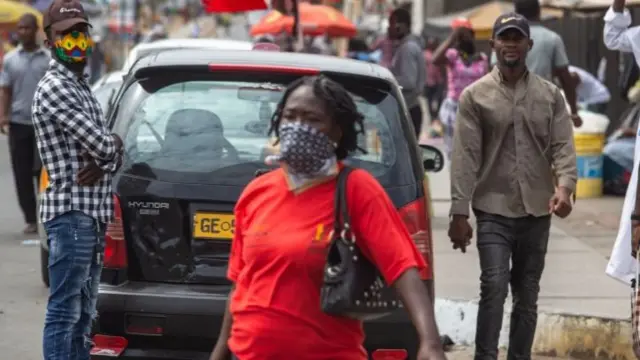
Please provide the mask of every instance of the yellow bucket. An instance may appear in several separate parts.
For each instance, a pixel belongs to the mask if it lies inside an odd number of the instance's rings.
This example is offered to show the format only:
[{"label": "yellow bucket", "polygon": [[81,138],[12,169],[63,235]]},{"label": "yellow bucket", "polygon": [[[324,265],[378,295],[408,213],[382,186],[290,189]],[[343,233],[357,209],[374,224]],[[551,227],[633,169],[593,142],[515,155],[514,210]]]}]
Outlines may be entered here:
[{"label": "yellow bucket", "polygon": [[574,137],[577,159],[577,167],[578,179],[576,193],[576,198],[590,198],[603,196],[603,150],[605,138],[603,134],[574,133]]}]

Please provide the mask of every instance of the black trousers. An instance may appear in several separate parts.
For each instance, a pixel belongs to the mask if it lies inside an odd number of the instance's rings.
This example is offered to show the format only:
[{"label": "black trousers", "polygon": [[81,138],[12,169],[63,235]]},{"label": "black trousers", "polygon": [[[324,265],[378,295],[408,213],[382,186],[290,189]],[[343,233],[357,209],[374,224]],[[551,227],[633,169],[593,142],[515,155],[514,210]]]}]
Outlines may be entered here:
[{"label": "black trousers", "polygon": [[502,324],[504,304],[510,285],[513,301],[510,323],[509,344],[507,360],[530,360],[537,321],[537,303],[539,291],[539,284],[545,263],[551,220],[550,216],[536,217],[508,218],[475,210],[477,221],[477,245],[479,252],[481,271],[481,295],[477,320],[475,360],[496,360],[498,355],[498,342]]},{"label": "black trousers", "polygon": [[439,110],[441,104],[443,100],[444,92],[444,87],[441,85],[435,85],[431,86],[424,86],[424,95],[427,101],[428,110],[430,114],[431,121],[438,118]]},{"label": "black trousers", "polygon": [[33,126],[11,123],[9,130],[9,143],[10,153],[15,185],[18,199],[26,223],[31,224],[36,224],[37,220],[36,185],[39,177],[41,166],[38,153],[35,134]]},{"label": "black trousers", "polygon": [[413,107],[409,109],[409,111],[414,128],[417,140],[418,139],[419,139],[420,132],[422,127],[423,117],[421,106],[418,104]]}]

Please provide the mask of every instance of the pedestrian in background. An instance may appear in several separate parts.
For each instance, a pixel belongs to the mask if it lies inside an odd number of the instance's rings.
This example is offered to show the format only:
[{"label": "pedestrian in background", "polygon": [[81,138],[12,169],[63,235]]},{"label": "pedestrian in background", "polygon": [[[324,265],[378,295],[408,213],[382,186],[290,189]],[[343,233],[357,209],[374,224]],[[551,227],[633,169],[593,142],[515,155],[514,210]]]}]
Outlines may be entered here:
[{"label": "pedestrian in background", "polygon": [[95,49],[94,48],[88,62],[85,73],[87,74],[89,84],[93,84],[97,81],[103,76],[105,65],[105,53],[103,49],[105,45],[102,41],[101,36],[97,35],[93,36]]},{"label": "pedestrian in background", "polygon": [[381,54],[379,64],[387,68],[390,68],[392,63],[394,48],[394,43],[389,34],[390,28],[389,26],[386,34],[378,38],[371,46],[372,52],[377,52],[378,50]]},{"label": "pedestrian in background", "polygon": [[36,186],[41,167],[36,145],[36,138],[31,117],[31,110],[32,102],[37,85],[47,70],[50,57],[49,52],[37,43],[38,22],[36,17],[31,14],[26,14],[20,18],[17,24],[17,33],[20,45],[5,55],[0,79],[1,94],[0,99],[0,132],[8,136],[11,161],[17,195],[26,225],[23,234],[38,234],[37,221]]},{"label": "pedestrian in background", "polygon": [[452,144],[459,98],[463,90],[485,75],[488,70],[488,60],[485,54],[476,50],[475,41],[475,35],[470,22],[466,19],[460,18],[452,22],[452,33],[436,50],[433,56],[433,65],[445,65],[447,72],[447,95],[439,110],[439,118],[444,128],[444,141],[446,146],[447,156],[451,155]]},{"label": "pedestrian in background", "polygon": [[438,117],[439,110],[443,99],[444,87],[444,77],[442,67],[434,64],[433,61],[433,56],[435,51],[438,47],[438,42],[436,38],[432,37],[428,37],[425,44],[425,49],[423,53],[426,67],[426,79],[424,89],[424,95],[427,102],[427,108],[430,115],[431,125],[431,136],[438,137],[442,135],[442,124]]},{"label": "pedestrian in background", "polygon": [[[565,96],[571,110],[571,119],[576,127],[580,127],[582,123],[582,119],[578,116],[578,111],[575,84],[569,71],[569,61],[564,43],[560,35],[540,24],[541,18],[541,8],[539,0],[514,0],[515,12],[523,16],[530,22],[531,32],[531,38],[534,44],[527,57],[527,67],[530,71],[547,80],[552,82],[555,77],[559,80]],[[497,60],[494,52],[492,56],[492,64]]]},{"label": "pedestrian in background", "polygon": [[403,96],[411,117],[417,139],[422,129],[423,116],[419,98],[423,91],[424,85],[426,81],[426,68],[421,46],[411,34],[411,15],[405,8],[398,8],[393,11],[389,18],[389,36],[398,44],[394,51],[390,69],[402,89]]},{"label": "pedestrian in background", "polygon": [[105,224],[112,220],[114,208],[112,188],[112,173],[116,171],[121,162],[122,140],[116,135],[111,133],[108,125],[83,73],[93,46],[89,30],[90,25],[81,3],[76,0],[54,0],[43,16],[47,45],[51,51],[53,59],[47,72],[38,85],[33,102],[32,112],[39,151],[50,180],[41,197],[40,218],[46,231],[49,248],[49,271],[50,287],[43,336],[43,354],[45,360],[87,360],[92,345],[90,337],[103,261]]},{"label": "pedestrian in background", "polygon": [[[497,56],[497,66],[488,74],[465,89],[461,96],[456,123],[451,164],[451,178],[452,200],[449,233],[453,246],[465,252],[472,236],[472,229],[468,220],[471,205],[477,220],[477,242],[481,271],[480,297],[475,342],[475,359],[497,359],[504,304],[510,285],[513,300],[509,337],[508,359],[531,359],[531,351],[536,327],[539,284],[544,267],[552,214],[565,218],[572,210],[571,196],[575,190],[577,178],[573,131],[565,101],[559,89],[555,85],[528,71],[525,61],[530,48],[535,45],[530,37],[530,28],[526,19],[520,15],[512,13],[499,16],[495,23],[490,43]],[[559,186],[554,186],[552,166],[558,175]]]},{"label": "pedestrian in background", "polygon": [[588,110],[601,114],[605,114],[606,112],[607,105],[611,98],[611,95],[607,87],[594,76],[585,70],[574,66],[569,66],[569,70],[576,89],[577,102],[586,106],[587,106]]},{"label": "pedestrian in background", "polygon": [[[622,123],[607,140],[603,149],[603,190],[605,194],[620,195],[624,195],[628,189],[634,168],[634,159],[636,140],[638,129],[638,116],[639,112],[637,106],[625,118]],[[640,96],[640,88],[633,88]]]}]

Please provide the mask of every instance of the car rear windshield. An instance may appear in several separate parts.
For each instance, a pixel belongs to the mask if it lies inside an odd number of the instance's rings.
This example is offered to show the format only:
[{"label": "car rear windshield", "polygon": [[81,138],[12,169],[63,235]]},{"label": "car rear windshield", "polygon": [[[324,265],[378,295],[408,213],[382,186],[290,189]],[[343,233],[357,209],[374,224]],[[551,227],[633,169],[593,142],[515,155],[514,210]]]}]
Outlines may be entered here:
[{"label": "car rear windshield", "polygon": [[[268,168],[264,162],[265,157],[274,152],[273,139],[268,133],[272,116],[285,88],[282,81],[267,82],[248,79],[218,79],[205,76],[168,76],[164,73],[160,76],[152,76],[131,84],[123,94],[116,112],[116,131],[124,136],[126,156],[123,171],[128,174],[177,183],[194,183],[244,186],[259,170]],[[402,110],[396,98],[387,91],[374,87],[361,86],[351,93],[359,110],[365,117],[365,132],[359,136],[359,145],[366,153],[356,151],[347,160],[355,166],[364,168],[389,185],[408,184],[410,180],[400,181],[396,173],[411,172],[411,162],[408,155],[408,146],[400,124]]]}]

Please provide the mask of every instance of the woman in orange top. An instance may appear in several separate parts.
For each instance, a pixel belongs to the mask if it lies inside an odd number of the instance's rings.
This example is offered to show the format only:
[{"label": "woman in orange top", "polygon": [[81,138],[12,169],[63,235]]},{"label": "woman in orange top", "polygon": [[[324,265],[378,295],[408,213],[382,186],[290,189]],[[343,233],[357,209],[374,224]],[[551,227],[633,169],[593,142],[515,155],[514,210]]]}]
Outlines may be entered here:
[{"label": "woman in orange top", "polygon": [[[364,119],[347,91],[339,84],[323,76],[302,78],[289,86],[273,117],[272,128],[279,142],[280,152],[267,160],[278,161],[282,166],[253,180],[245,189],[235,207],[236,227],[229,263],[228,277],[234,284],[218,341],[211,356],[212,360],[224,360],[231,353],[240,360],[364,360],[368,357],[363,347],[364,335],[361,321],[326,314],[320,308],[320,294],[330,230],[334,219],[334,195],[336,187],[336,176],[342,167],[341,161],[358,148],[357,135],[362,129]],[[353,232],[362,251],[378,268],[388,284],[392,284],[400,294],[416,328],[420,341],[417,360],[445,359],[435,321],[432,302],[419,274],[427,265],[415,246],[397,211],[381,185],[367,171],[356,169],[349,175],[346,191]]]}]

